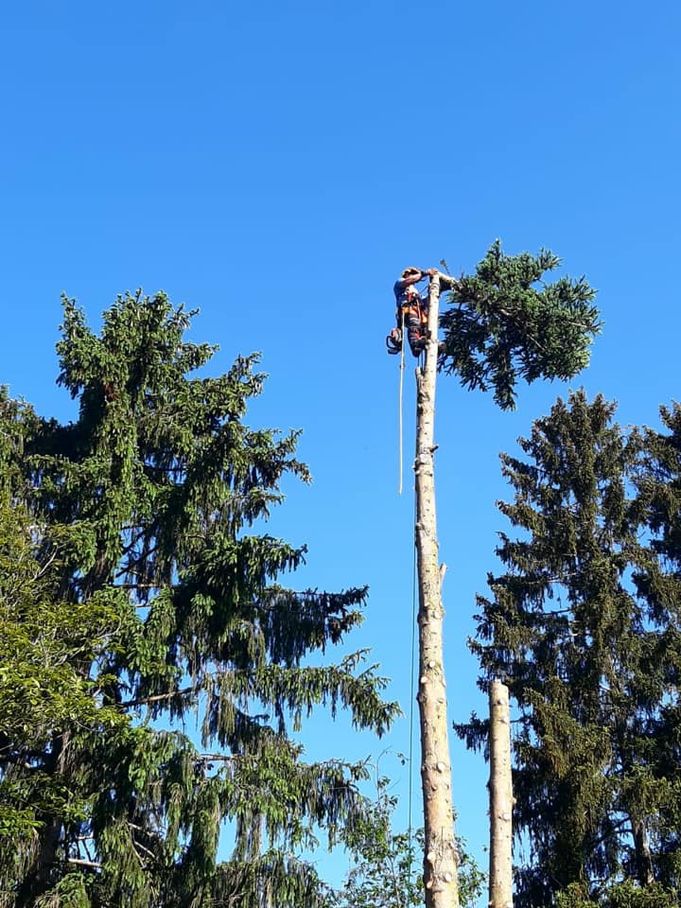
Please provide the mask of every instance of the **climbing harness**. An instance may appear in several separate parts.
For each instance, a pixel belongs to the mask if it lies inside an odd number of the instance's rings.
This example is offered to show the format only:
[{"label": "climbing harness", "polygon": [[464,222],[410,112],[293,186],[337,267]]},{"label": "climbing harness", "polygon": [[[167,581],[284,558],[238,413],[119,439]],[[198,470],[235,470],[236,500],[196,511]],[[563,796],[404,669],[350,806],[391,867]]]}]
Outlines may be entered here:
[{"label": "climbing harness", "polygon": [[421,345],[425,342],[427,318],[421,299],[417,299],[412,304],[399,306],[401,326],[392,329],[385,339],[387,352],[391,355],[397,355],[403,352],[405,334],[413,355],[418,358],[422,352]]}]

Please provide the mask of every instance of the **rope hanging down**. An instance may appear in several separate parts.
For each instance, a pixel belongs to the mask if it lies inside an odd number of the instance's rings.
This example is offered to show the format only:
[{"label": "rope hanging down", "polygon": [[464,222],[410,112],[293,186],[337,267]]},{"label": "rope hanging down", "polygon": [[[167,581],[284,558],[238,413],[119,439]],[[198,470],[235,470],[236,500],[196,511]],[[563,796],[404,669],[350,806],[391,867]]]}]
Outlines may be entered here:
[{"label": "rope hanging down", "polygon": [[402,308],[401,327],[401,335],[402,341],[401,345],[400,368],[399,391],[399,481],[398,494],[402,495],[403,487],[403,397],[404,377],[405,363],[404,340],[405,314]]},{"label": "rope hanging down", "polygon": [[[417,573],[417,557],[416,544],[414,539],[412,574],[412,601],[410,663],[410,706],[408,720],[409,729],[408,736],[408,755],[407,764],[409,768],[408,779],[408,841],[410,872],[412,863],[413,833],[413,769],[415,701],[416,684],[415,669],[417,601],[416,585]],[[399,479],[398,492],[401,496],[403,489],[403,399],[405,360],[405,309],[401,308],[400,338],[401,343],[400,358],[399,399],[398,403],[399,415]],[[425,354],[423,350],[417,358],[417,367],[424,370]],[[416,501],[414,500],[413,524],[416,524]]]},{"label": "rope hanging down", "polygon": [[[414,750],[414,728],[416,685],[416,636],[417,614],[417,554],[416,543],[414,538],[413,549],[412,576],[412,604],[411,627],[410,662],[410,693],[409,724],[408,765],[409,769],[408,780],[408,829],[409,863],[410,876],[412,865],[413,814]],[[413,524],[416,525],[416,502],[414,498],[413,515]]]}]

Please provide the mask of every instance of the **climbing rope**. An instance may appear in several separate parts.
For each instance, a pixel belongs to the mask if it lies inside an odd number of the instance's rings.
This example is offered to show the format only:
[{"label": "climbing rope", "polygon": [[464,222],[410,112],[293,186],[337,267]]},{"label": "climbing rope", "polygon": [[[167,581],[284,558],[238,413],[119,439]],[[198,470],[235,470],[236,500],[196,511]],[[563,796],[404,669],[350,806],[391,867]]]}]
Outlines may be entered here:
[{"label": "climbing rope", "polygon": [[[413,831],[413,799],[414,735],[416,680],[416,636],[417,614],[417,557],[416,540],[414,536],[413,545],[412,591],[411,639],[410,695],[408,757],[407,764],[409,768],[408,779],[408,841],[410,869],[411,874]],[[401,343],[399,395],[399,495],[403,490],[403,397],[405,362],[405,311],[402,307],[401,316]],[[423,371],[425,360],[425,351],[421,351],[417,359],[417,367]],[[414,496],[413,513],[413,526],[416,526],[416,500]]]},{"label": "climbing rope", "polygon": [[[411,641],[410,691],[408,758],[407,763],[409,768],[408,779],[408,829],[409,875],[411,877],[413,854],[413,805],[414,771],[414,734],[416,691],[416,641],[417,619],[417,553],[416,538],[414,534],[413,545],[412,591]],[[402,311],[401,335],[402,341],[400,368],[399,405],[399,494],[402,494],[403,482],[403,391],[405,360],[404,346],[405,342],[404,332],[405,322],[404,308]],[[425,366],[425,350],[421,350],[417,359],[417,368],[423,373]],[[412,524],[415,532],[417,516],[416,496],[414,496]],[[446,262],[441,260],[444,270],[449,274]],[[415,460],[418,453],[416,446],[416,432],[415,435]]]},{"label": "climbing rope", "polygon": [[[416,541],[414,537],[413,554],[412,585],[411,649],[410,694],[409,727],[408,764],[409,769],[408,786],[408,838],[410,869],[409,867],[411,877],[412,845],[413,795],[413,772],[415,697],[415,674],[417,599],[416,592],[417,568],[417,559]],[[416,503],[414,499],[413,523],[416,524]]]},{"label": "climbing rope", "polygon": [[[409,758],[407,764],[409,768],[409,781],[407,799],[407,811],[409,827],[407,837],[409,844],[409,875],[411,879],[411,868],[413,855],[412,848],[414,789],[414,721],[416,697],[416,613],[417,609],[416,584],[417,567],[416,562],[416,495],[414,495],[412,525],[414,529],[411,576],[411,669],[409,681]],[[416,427],[414,425],[414,462],[418,452],[416,445],[417,436]]]},{"label": "climbing rope", "polygon": [[404,350],[405,340],[404,335],[405,317],[404,308],[402,308],[401,315],[401,345],[400,368],[399,391],[399,483],[398,494],[402,495],[403,485],[403,390],[404,384],[405,354]]}]

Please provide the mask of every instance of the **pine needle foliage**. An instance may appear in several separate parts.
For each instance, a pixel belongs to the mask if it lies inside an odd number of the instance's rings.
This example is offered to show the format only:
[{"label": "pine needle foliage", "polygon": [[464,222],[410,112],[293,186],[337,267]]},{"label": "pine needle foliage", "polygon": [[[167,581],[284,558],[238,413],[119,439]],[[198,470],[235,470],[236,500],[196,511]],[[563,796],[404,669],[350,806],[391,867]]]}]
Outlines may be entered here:
[{"label": "pine needle foliage", "polygon": [[440,319],[443,341],[438,365],[441,372],[458,375],[463,386],[469,389],[492,390],[495,401],[501,409],[514,409],[518,379],[531,383],[539,378],[568,380],[588,365],[592,340],[600,330],[598,312],[593,303],[595,292],[584,278],[561,277],[552,283],[545,283],[545,275],[560,266],[560,259],[550,251],[542,250],[536,255],[525,253],[515,256],[505,255],[500,242],[495,241],[472,275],[463,275],[454,281],[454,289],[447,294]]},{"label": "pine needle foliage", "polygon": [[[502,454],[503,472],[514,490],[513,502],[498,504],[518,535],[502,534],[497,553],[507,571],[489,578],[491,598],[479,597],[478,637],[470,644],[481,660],[483,689],[493,677],[506,682],[516,703],[514,788],[516,832],[528,844],[529,860],[517,872],[517,904],[521,907],[561,906],[590,905],[639,905],[673,903],[678,882],[678,769],[671,769],[671,758],[678,757],[678,585],[673,605],[667,586],[664,606],[651,595],[651,578],[656,579],[658,592],[668,580],[656,548],[659,528],[646,529],[646,519],[660,499],[646,478],[657,455],[646,462],[644,438],[637,430],[626,434],[613,422],[614,406],[599,396],[591,404],[582,391],[556,403],[548,416],[535,422],[530,437],[519,441],[526,460]],[[486,723],[475,718],[457,731],[474,747],[485,747]],[[635,493],[634,481],[646,489],[647,499]]]},{"label": "pine needle foliage", "polygon": [[661,688],[667,691],[651,731],[656,744],[649,753],[649,761],[656,777],[666,779],[670,796],[658,803],[656,834],[658,845],[655,863],[657,878],[666,885],[681,888],[681,702],[678,694],[681,689],[681,406],[676,403],[660,410],[664,431],[646,429],[644,435],[644,459],[636,478],[637,491],[649,536],[649,557],[643,569],[635,574],[637,589],[648,605],[651,621],[659,630],[657,648],[651,648],[648,669],[653,690]]},{"label": "pine needle foliage", "polygon": [[[193,314],[171,304],[163,293],[148,298],[140,293],[122,295],[104,314],[100,333],[92,332],[75,301],[64,299],[59,381],[78,402],[78,418],[66,425],[41,417],[4,397],[0,403],[0,491],[0,622],[5,633],[4,651],[17,654],[11,675],[0,669],[0,835],[4,836],[0,869],[0,904],[12,908],[30,905],[133,908],[209,906],[315,906],[322,890],[314,870],[295,856],[324,828],[331,843],[366,812],[356,784],[367,773],[363,764],[308,763],[292,734],[315,706],[347,711],[355,726],[384,733],[399,710],[380,696],[384,683],[361,652],[325,666],[308,667],[305,657],[342,641],[360,621],[365,587],[337,593],[287,589],[279,578],[301,565],[306,551],[260,531],[273,506],[281,502],[280,481],[289,474],[308,481],[308,469],[295,457],[297,434],[251,428],[244,422],[249,401],[262,391],[264,376],[255,371],[257,356],[239,357],[224,376],[197,376],[216,348],[184,339]],[[231,860],[218,862],[219,836],[226,820],[236,830]],[[200,747],[179,730],[198,722]]]}]

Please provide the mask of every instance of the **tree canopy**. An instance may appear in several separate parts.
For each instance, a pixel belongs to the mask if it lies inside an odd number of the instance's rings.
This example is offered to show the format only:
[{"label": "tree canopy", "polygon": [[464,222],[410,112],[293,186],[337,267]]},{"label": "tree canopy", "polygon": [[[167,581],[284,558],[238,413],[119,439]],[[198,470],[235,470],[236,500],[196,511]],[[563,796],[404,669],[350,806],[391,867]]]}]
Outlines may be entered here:
[{"label": "tree canopy", "polygon": [[[613,422],[614,406],[598,397],[590,404],[581,391],[556,404],[520,443],[527,460],[502,455],[503,470],[513,489],[514,501],[499,506],[518,533],[514,538],[503,532],[497,553],[507,570],[489,578],[491,598],[479,598],[478,638],[472,644],[481,661],[483,688],[495,676],[507,683],[517,706],[514,779],[517,831],[529,844],[529,859],[517,872],[519,906],[552,906],[558,893],[567,907],[576,896],[599,905],[675,904],[679,875],[678,629],[679,625],[678,564],[670,546],[678,516],[678,439],[622,430]],[[476,718],[458,730],[474,746],[485,745],[485,723]],[[625,894],[635,890],[659,901],[625,901]]]},{"label": "tree canopy", "polygon": [[[0,671],[0,837],[0,887],[6,905],[149,906],[315,904],[320,892],[315,871],[298,857],[322,826],[331,840],[365,814],[357,783],[366,768],[337,759],[308,764],[294,732],[314,706],[347,711],[354,725],[383,734],[399,711],[380,696],[384,682],[357,652],[334,664],[308,666],[306,656],[340,642],[360,620],[366,588],[352,587],[337,593],[290,589],[279,579],[302,563],[306,550],[262,532],[271,508],[281,502],[280,480],[287,474],[308,480],[307,468],[295,457],[297,434],[250,428],[244,420],[250,399],[262,391],[264,376],[253,371],[258,357],[239,357],[226,375],[199,376],[216,348],[184,340],[192,315],[160,294],[148,298],[139,293],[122,295],[104,314],[100,333],[93,332],[73,300],[64,300],[59,381],[78,402],[78,418],[67,424],[44,418],[4,396],[0,410],[0,624],[3,652],[15,655]],[[217,846],[226,820],[235,829],[231,858],[220,863]],[[185,722],[195,715],[200,726],[200,742],[185,734]]]}]

